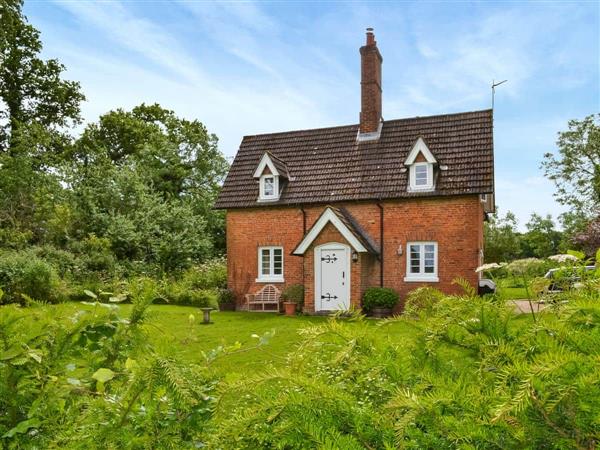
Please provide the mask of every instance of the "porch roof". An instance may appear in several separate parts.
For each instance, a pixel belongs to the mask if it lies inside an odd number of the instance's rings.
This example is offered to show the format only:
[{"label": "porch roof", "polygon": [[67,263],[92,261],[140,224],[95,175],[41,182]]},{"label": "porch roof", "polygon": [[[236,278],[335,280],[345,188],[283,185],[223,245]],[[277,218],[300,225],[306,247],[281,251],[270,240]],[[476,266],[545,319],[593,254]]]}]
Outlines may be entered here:
[{"label": "porch roof", "polygon": [[292,254],[297,255],[303,255],[328,223],[331,223],[344,237],[352,247],[356,251],[360,253],[370,253],[379,256],[379,248],[373,240],[360,226],[347,210],[343,208],[339,208],[328,206],[310,229],[296,247]]}]

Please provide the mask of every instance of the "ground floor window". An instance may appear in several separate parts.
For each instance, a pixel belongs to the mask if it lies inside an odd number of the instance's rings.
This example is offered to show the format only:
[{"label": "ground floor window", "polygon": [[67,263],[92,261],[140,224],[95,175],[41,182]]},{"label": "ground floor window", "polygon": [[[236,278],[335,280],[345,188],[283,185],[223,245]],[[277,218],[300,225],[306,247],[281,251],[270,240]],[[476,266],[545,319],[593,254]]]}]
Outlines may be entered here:
[{"label": "ground floor window", "polygon": [[284,282],[283,273],[283,247],[269,246],[264,247],[259,247],[258,252],[258,276],[257,281],[272,282]]},{"label": "ground floor window", "polygon": [[409,242],[407,245],[407,269],[405,281],[423,281],[438,282],[438,247],[437,242]]}]

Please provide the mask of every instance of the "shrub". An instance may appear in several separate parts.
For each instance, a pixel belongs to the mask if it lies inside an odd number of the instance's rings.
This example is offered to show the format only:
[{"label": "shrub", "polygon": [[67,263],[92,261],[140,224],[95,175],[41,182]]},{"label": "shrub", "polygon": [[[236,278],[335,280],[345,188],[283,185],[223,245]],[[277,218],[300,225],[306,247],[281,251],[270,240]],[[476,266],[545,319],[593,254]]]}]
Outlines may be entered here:
[{"label": "shrub", "polygon": [[412,317],[416,317],[424,315],[430,315],[433,311],[434,306],[441,300],[444,298],[444,294],[440,291],[434,288],[428,287],[421,287],[416,289],[415,289],[408,293],[405,302],[405,314]]},{"label": "shrub", "polygon": [[294,284],[285,288],[281,294],[281,298],[283,301],[294,302],[302,306],[304,302],[304,286],[300,284]]},{"label": "shrub", "polygon": [[183,272],[181,279],[188,287],[195,289],[225,289],[227,286],[227,270],[225,258],[216,258],[200,265],[190,268]]},{"label": "shrub", "polygon": [[[108,239],[98,237],[92,234],[83,240],[76,242],[72,245],[73,252],[81,256],[82,268],[82,272],[100,272],[105,275],[110,275],[115,272],[117,261],[115,256],[111,248],[111,244]],[[87,273],[82,274],[87,275]]]},{"label": "shrub", "polygon": [[397,292],[391,288],[371,287],[366,290],[363,299],[362,305],[364,310],[368,312],[372,311],[373,308],[392,308],[399,302],[399,296]]},{"label": "shrub", "polygon": [[221,304],[230,304],[235,303],[236,298],[235,294],[232,290],[228,289],[219,289],[218,292],[218,303]]},{"label": "shrub", "polygon": [[515,260],[505,266],[506,272],[515,277],[529,277],[542,276],[551,268],[556,266],[556,264],[550,260],[544,260],[536,258],[526,258],[524,259]]},{"label": "shrub", "polygon": [[23,302],[22,294],[29,296],[33,299],[48,302],[55,303],[62,299],[63,293],[62,284],[55,269],[48,263],[29,252],[9,252],[0,255],[0,285],[5,293],[3,300],[4,303]]},{"label": "shrub", "polygon": [[198,289],[191,287],[185,281],[178,281],[168,280],[163,282],[161,292],[161,297],[164,297],[170,304],[196,306],[199,307],[218,307],[219,291],[215,289]]},{"label": "shrub", "polygon": [[68,251],[56,248],[50,245],[46,245],[41,247],[38,247],[33,250],[35,254],[53,266],[61,278],[68,276],[75,275],[80,271],[82,263],[76,255]]}]

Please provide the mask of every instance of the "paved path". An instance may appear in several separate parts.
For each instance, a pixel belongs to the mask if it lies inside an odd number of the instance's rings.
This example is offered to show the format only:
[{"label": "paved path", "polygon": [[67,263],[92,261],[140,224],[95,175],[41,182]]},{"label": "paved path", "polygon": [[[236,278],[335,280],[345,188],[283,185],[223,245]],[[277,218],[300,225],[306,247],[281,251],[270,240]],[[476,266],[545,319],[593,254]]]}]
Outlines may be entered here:
[{"label": "paved path", "polygon": [[509,300],[509,304],[513,306],[516,313],[531,313],[533,307],[533,312],[538,312],[546,308],[549,305],[533,301],[531,301],[531,305],[528,300]]}]

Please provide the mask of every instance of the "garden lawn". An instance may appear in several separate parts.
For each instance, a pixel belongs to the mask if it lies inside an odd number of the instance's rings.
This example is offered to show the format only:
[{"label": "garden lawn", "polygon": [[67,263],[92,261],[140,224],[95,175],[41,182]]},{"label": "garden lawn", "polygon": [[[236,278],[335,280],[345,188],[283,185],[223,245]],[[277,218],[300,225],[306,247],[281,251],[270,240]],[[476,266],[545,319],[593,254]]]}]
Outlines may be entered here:
[{"label": "garden lawn", "polygon": [[[153,305],[149,307],[145,325],[151,340],[158,352],[177,359],[200,364],[207,363],[203,353],[208,353],[221,346],[228,349],[210,363],[210,369],[222,375],[260,372],[271,366],[275,367],[285,365],[285,356],[303,340],[298,330],[305,327],[322,323],[328,318],[316,316],[302,316],[288,317],[274,313],[225,312],[214,311],[211,314],[212,324],[202,325],[202,311],[195,307],[170,305]],[[414,335],[415,325],[399,321],[380,328],[381,332],[397,343],[406,343]],[[62,309],[65,315],[65,319],[78,310],[83,309],[91,310],[106,307],[99,304],[95,306],[79,303],[66,303],[49,307]],[[127,318],[131,309],[131,305],[124,304],[116,306],[119,316]],[[263,336],[267,333],[273,333],[266,344],[257,346],[259,339],[253,336]],[[368,320],[374,327],[380,321]],[[191,315],[195,316],[193,320],[189,320]],[[236,349],[238,341],[240,346]]]},{"label": "garden lawn", "polygon": [[524,286],[511,278],[502,278],[497,280],[496,280],[499,292],[502,297],[507,300],[527,299],[527,292]]}]

